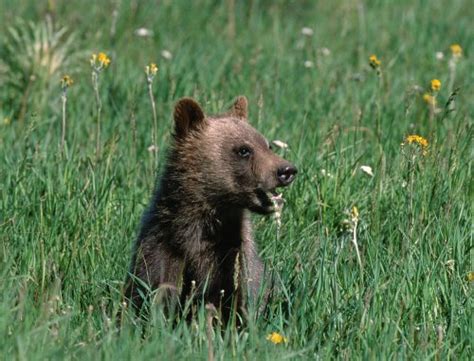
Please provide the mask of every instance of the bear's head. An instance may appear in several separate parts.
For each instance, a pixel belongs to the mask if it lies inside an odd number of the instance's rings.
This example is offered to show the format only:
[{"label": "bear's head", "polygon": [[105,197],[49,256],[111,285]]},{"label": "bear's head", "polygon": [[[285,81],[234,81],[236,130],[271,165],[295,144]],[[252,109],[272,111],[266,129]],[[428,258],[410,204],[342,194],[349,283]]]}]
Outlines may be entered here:
[{"label": "bear's head", "polygon": [[287,186],[293,181],[297,172],[296,167],[273,152],[268,141],[255,129],[248,122],[248,103],[246,97],[240,96],[235,101],[231,108],[224,114],[212,116],[206,116],[198,103],[192,99],[188,98],[181,99],[176,105],[174,113],[175,130],[174,135],[174,162],[179,165],[178,170],[190,187],[196,191],[196,197],[209,203],[214,207],[230,207],[246,209],[263,214],[271,213],[275,211],[274,201],[278,195],[275,188]]}]

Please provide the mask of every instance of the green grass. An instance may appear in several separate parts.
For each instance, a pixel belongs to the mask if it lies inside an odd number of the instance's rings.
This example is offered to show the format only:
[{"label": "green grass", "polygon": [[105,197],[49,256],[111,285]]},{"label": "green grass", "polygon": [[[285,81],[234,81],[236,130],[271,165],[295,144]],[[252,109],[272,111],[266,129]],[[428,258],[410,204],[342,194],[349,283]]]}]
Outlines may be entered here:
[{"label": "green grass", "polygon": [[[248,96],[252,123],[270,139],[282,139],[291,147],[284,155],[301,169],[296,182],[286,191],[280,238],[273,218],[254,217],[256,239],[268,269],[275,274],[280,283],[267,314],[240,332],[231,329],[213,336],[215,359],[473,359],[473,285],[465,277],[473,269],[473,184],[472,180],[474,91],[472,6],[469,1],[397,1],[337,2],[235,1],[235,37],[229,30],[228,2],[198,1],[117,1],[45,2],[0,0],[0,355],[19,360],[52,359],[207,359],[208,349],[203,309],[192,326],[183,322],[172,328],[158,311],[145,335],[127,322],[118,334],[113,316],[120,307],[120,290],[127,270],[132,243],[170,141],[172,104],[182,96],[195,96],[210,113],[219,111],[240,93]],[[53,52],[66,57],[57,70],[49,71],[26,52],[36,35],[24,36],[15,47],[11,27],[28,34],[28,26],[15,18],[31,21],[37,34],[49,13],[57,29],[68,26]],[[100,76],[102,150],[96,155],[96,108],[88,61],[92,52],[105,51],[113,62]],[[152,114],[144,76],[144,65],[156,61],[160,69],[153,86],[158,116],[158,162],[147,149],[151,142]],[[66,151],[60,152],[61,124],[60,77],[67,72],[76,81],[68,91]],[[459,42],[465,53],[457,64],[453,88],[460,88],[451,112],[444,111],[450,92],[449,45]],[[437,102],[442,111],[431,119],[416,85],[426,89],[434,77],[443,83]],[[359,265],[346,220],[355,205],[359,211],[357,238],[362,261]],[[427,156],[416,153],[416,147],[400,145],[407,134],[421,134],[430,142]],[[382,60],[382,82],[367,64],[372,52]],[[288,337],[288,344],[272,345],[265,337],[274,330]],[[138,38],[133,31],[141,26],[154,30],[153,38]],[[360,165],[371,165],[376,176],[370,177],[359,170]],[[300,34],[304,25],[315,29],[312,38]],[[173,54],[171,61],[160,57],[165,48]],[[440,62],[434,55],[439,50],[446,55]],[[330,55],[322,56],[322,47],[330,49]],[[304,67],[305,60],[313,61],[313,68]]]}]

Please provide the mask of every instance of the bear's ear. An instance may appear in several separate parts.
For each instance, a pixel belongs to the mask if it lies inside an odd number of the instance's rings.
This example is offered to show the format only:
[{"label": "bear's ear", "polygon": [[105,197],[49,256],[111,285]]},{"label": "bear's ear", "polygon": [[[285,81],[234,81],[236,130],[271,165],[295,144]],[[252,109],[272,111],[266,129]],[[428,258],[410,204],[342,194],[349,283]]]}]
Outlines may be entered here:
[{"label": "bear's ear", "polygon": [[248,101],[246,97],[244,96],[238,96],[234,102],[228,113],[229,115],[234,116],[241,119],[246,120],[248,119]]},{"label": "bear's ear", "polygon": [[175,107],[174,111],[175,131],[175,136],[178,138],[184,139],[190,130],[194,130],[199,128],[204,121],[205,117],[203,111],[198,103],[194,100],[190,98],[184,98],[179,100]]}]

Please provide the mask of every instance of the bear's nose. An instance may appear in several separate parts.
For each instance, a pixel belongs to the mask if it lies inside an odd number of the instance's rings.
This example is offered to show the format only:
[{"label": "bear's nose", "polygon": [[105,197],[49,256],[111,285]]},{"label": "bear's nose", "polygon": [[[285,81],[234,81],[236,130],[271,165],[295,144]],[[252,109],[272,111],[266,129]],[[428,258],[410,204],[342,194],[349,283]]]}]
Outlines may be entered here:
[{"label": "bear's nose", "polygon": [[297,172],[297,168],[291,165],[285,165],[279,168],[278,167],[277,175],[280,187],[281,186],[286,186],[290,184],[294,179]]}]

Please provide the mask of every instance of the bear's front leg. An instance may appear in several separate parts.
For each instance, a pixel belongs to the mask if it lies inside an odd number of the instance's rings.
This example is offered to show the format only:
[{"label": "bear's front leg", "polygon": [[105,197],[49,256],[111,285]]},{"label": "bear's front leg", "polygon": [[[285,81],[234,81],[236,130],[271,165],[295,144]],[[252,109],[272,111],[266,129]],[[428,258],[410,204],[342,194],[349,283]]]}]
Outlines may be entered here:
[{"label": "bear's front leg", "polygon": [[179,301],[179,288],[182,281],[183,263],[181,259],[170,251],[164,244],[160,243],[156,244],[154,240],[149,240],[145,239],[137,248],[128,279],[126,283],[126,287],[125,296],[139,315],[148,311],[149,307],[154,304],[162,304],[168,309],[174,310]]},{"label": "bear's front leg", "polygon": [[267,305],[269,294],[269,289],[268,280],[265,274],[264,266],[262,261],[258,255],[253,240],[247,239],[242,246],[243,260],[241,270],[242,286],[242,291],[246,297],[245,299],[259,312],[263,312]]}]

